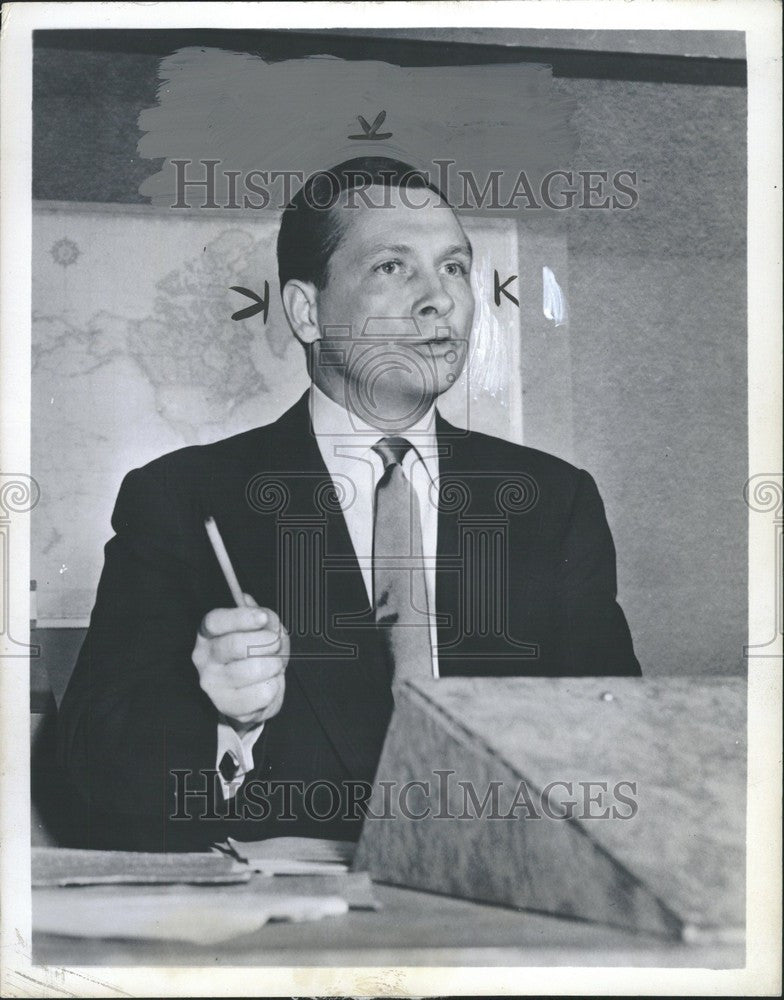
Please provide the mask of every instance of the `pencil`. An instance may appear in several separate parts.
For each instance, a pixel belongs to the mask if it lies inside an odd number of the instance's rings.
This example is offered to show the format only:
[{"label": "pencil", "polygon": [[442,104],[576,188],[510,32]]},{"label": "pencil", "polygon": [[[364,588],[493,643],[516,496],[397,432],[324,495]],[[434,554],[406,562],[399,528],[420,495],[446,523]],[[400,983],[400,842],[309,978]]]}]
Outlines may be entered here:
[{"label": "pencil", "polygon": [[241,608],[246,606],[245,599],[224,543],[214,518],[211,516],[205,519],[205,527],[217,559],[236,605]]}]

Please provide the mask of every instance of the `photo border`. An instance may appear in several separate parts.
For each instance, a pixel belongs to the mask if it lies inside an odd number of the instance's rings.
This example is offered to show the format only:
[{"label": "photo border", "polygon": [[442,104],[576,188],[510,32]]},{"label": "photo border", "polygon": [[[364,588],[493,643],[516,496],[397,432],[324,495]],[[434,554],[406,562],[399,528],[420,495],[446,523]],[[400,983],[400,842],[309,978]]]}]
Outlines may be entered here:
[{"label": "photo border", "polygon": [[[32,31],[38,28],[185,28],[286,28],[300,23],[306,8],[309,28],[414,27],[534,28],[746,31],[748,70],[748,377],[749,477],[781,475],[781,284],[781,6],[771,0],[666,0],[635,4],[620,0],[467,3],[262,3],[254,4],[8,3],[3,8],[0,90],[2,97],[2,183],[0,397],[3,401],[0,446],[2,477],[30,475],[30,406],[32,87]],[[584,994],[665,993],[730,995],[775,993],[780,986],[781,876],[781,654],[749,657],[749,753],[747,819],[747,966],[741,970],[622,968],[279,968],[50,968],[31,964],[30,820],[29,805],[29,689],[25,658],[6,658],[4,648],[0,684],[0,728],[2,771],[0,884],[2,900],[0,992],[7,996],[107,995],[273,995]],[[776,558],[770,515],[749,509],[749,643],[767,634],[777,615]],[[18,515],[9,534],[10,632],[18,641],[29,641],[30,518]]]}]

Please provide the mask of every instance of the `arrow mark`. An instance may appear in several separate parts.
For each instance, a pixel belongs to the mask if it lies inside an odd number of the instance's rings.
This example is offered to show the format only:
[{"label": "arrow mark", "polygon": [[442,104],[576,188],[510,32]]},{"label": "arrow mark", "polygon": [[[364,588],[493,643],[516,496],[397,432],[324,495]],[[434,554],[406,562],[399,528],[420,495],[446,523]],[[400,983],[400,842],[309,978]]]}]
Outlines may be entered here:
[{"label": "arrow mark", "polygon": [[265,325],[268,317],[269,299],[269,283],[265,280],[263,297],[259,297],[256,293],[249,289],[239,286],[231,286],[231,290],[238,292],[252,299],[255,304],[240,310],[232,314],[231,319],[236,321],[250,318],[260,312],[263,312],[263,321]]},{"label": "arrow mark", "polygon": [[357,119],[364,132],[361,134],[348,135],[348,138],[352,140],[382,140],[390,138],[393,134],[392,132],[379,133],[377,130],[383,123],[386,117],[386,111],[382,110],[376,117],[372,125],[368,124],[367,120],[361,115],[357,115]]}]

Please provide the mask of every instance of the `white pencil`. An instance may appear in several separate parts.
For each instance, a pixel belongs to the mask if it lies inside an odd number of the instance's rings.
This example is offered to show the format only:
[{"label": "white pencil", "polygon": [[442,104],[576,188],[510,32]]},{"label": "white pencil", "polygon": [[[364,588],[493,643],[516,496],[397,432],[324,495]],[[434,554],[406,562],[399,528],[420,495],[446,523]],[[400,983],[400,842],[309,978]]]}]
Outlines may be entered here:
[{"label": "white pencil", "polygon": [[237,607],[246,607],[246,602],[224,543],[214,518],[210,516],[205,521],[205,527],[217,559]]}]

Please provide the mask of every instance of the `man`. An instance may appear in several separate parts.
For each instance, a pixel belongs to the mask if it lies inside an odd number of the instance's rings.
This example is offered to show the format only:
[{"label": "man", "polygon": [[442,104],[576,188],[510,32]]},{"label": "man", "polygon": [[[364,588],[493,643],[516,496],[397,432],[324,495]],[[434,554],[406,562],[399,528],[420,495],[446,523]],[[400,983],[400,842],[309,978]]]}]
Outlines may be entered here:
[{"label": "man", "polygon": [[[361,822],[357,786],[370,788],[393,706],[395,686],[411,676],[638,674],[626,619],[615,600],[615,555],[600,496],[590,475],[546,454],[451,426],[436,412],[435,401],[461,374],[473,317],[470,241],[440,192],[405,164],[379,157],[352,161],[310,180],[284,212],[277,245],[282,302],[292,331],[305,348],[312,388],[275,423],[205,446],[181,449],[127,475],[120,489],[92,620],[60,713],[60,749],[76,792],[87,803],[86,840],[91,845],[169,850],[206,845],[231,833],[245,839],[290,834],[356,838]],[[243,590],[243,606],[233,606],[228,585],[204,529],[213,516]]]}]

